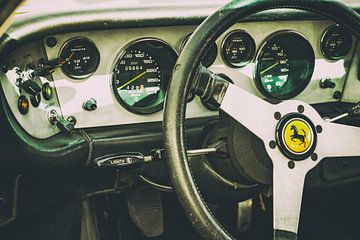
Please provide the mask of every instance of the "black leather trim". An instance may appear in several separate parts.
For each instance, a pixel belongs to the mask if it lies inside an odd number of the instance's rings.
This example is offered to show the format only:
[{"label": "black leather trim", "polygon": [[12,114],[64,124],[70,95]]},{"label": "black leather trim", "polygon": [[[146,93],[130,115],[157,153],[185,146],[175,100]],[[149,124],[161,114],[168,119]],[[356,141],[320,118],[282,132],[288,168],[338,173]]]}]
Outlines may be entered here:
[{"label": "black leather trim", "polygon": [[305,10],[328,17],[339,23],[352,33],[358,38],[360,37],[360,16],[353,10],[338,2],[331,1],[309,0],[235,0],[225,6],[206,19],[193,34],[185,47],[181,53],[174,70],[172,80],[170,84],[165,106],[164,123],[164,140],[171,178],[180,201],[188,217],[193,225],[197,229],[204,239],[233,239],[233,237],[224,230],[212,214],[203,199],[194,180],[185,152],[184,133],[184,121],[186,106],[185,102],[198,66],[207,47],[228,28],[240,19],[255,13],[276,8],[290,8],[294,9]]}]

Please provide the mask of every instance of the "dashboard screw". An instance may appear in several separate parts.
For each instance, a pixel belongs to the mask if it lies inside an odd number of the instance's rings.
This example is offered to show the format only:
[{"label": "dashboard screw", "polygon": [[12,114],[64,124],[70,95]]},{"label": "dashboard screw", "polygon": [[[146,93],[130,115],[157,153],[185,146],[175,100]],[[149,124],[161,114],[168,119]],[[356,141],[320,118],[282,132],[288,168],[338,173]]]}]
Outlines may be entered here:
[{"label": "dashboard screw", "polygon": [[293,161],[289,161],[288,163],[288,167],[291,169],[293,169],[295,166],[295,162]]},{"label": "dashboard screw", "polygon": [[274,149],[275,147],[276,149],[276,142],[273,140],[272,139],[269,143],[270,148]]},{"label": "dashboard screw", "polygon": [[281,113],[280,112],[276,112],[274,113],[274,117],[276,120],[280,120],[281,118]]},{"label": "dashboard screw", "polygon": [[335,91],[333,95],[333,98],[337,100],[338,100],[342,97],[342,93],[339,91]]},{"label": "dashboard screw", "polygon": [[46,44],[47,46],[52,48],[53,47],[57,44],[57,41],[55,37],[48,37],[46,40]]},{"label": "dashboard screw", "polygon": [[316,161],[318,159],[318,155],[316,153],[312,153],[311,155],[311,159],[314,161]]},{"label": "dashboard screw", "polygon": [[297,109],[299,113],[303,113],[304,111],[305,110],[303,105],[299,105]]},{"label": "dashboard screw", "polygon": [[75,125],[77,121],[75,117],[71,116],[70,115],[67,119],[67,121],[71,122],[73,126]]},{"label": "dashboard screw", "polygon": [[323,130],[321,125],[317,125],[316,128],[317,133],[321,133],[322,131]]}]

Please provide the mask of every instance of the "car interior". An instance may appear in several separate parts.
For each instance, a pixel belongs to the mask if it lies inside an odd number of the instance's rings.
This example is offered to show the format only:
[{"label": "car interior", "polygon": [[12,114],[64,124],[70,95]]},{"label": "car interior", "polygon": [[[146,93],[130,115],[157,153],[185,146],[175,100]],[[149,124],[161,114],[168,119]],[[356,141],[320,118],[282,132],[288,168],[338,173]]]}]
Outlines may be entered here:
[{"label": "car interior", "polygon": [[238,240],[360,240],[360,2],[356,0],[189,0],[176,1],[156,0],[65,0],[56,2],[49,0],[0,0],[0,240],[190,240],[195,239]]}]

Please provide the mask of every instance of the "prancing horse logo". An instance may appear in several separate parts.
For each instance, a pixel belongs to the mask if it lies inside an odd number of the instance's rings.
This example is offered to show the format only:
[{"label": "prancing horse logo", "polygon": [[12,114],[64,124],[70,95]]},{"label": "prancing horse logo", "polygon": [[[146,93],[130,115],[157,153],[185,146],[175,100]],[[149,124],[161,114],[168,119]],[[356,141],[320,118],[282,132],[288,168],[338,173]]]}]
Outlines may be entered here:
[{"label": "prancing horse logo", "polygon": [[306,148],[306,133],[304,129],[301,129],[303,133],[303,135],[299,134],[299,132],[296,126],[295,125],[291,125],[290,131],[291,129],[293,132],[293,134],[289,136],[294,143],[296,141],[293,139],[298,139],[301,143],[298,145],[304,145],[304,148]]}]

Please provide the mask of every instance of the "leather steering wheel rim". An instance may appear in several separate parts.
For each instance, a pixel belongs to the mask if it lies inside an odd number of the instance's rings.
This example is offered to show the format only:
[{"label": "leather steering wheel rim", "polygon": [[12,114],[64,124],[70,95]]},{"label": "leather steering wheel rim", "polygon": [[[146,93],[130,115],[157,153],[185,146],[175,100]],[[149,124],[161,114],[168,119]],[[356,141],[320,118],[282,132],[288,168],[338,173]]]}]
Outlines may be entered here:
[{"label": "leather steering wheel rim", "polygon": [[165,150],[171,179],[181,204],[184,209],[187,216],[192,224],[204,239],[234,239],[220,224],[212,214],[203,199],[195,181],[186,155],[184,126],[186,107],[186,98],[192,86],[192,81],[195,77],[202,57],[210,43],[214,41],[227,29],[238,21],[253,14],[267,10],[285,8],[309,11],[326,17],[340,24],[360,40],[360,16],[354,10],[339,2],[326,0],[235,0],[218,10],[206,19],[196,30],[192,35],[179,57],[174,69],[171,81],[169,86],[165,104],[163,125]]}]

